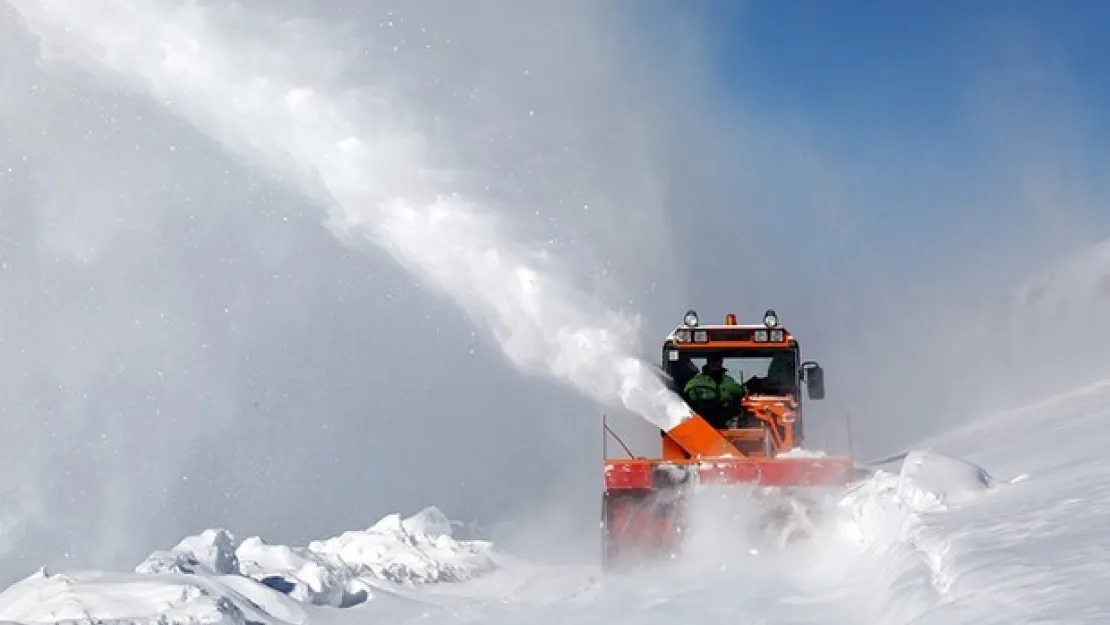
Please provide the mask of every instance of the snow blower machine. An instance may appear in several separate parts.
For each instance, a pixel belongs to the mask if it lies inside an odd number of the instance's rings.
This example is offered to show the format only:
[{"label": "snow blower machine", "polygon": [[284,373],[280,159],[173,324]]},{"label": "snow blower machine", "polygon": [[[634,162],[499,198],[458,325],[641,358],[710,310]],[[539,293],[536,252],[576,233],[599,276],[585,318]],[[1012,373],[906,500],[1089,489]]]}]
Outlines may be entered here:
[{"label": "snow blower machine", "polygon": [[[691,492],[706,485],[748,485],[757,489],[782,489],[791,490],[848,486],[856,474],[852,459],[803,453],[804,425],[802,385],[811,401],[825,398],[823,370],[815,361],[802,361],[799,343],[780,323],[774,310],[767,310],[761,324],[737,324],[735,314],[727,314],[722,325],[702,325],[692,309],[663,342],[660,378],[689,405],[691,416],[669,430],[661,430],[661,453],[655,458],[634,457],[626,446],[627,458],[605,458],[602,521],[604,566],[609,570],[629,560],[639,561],[678,553],[687,527],[684,513]],[[617,435],[605,425],[606,435]]]}]

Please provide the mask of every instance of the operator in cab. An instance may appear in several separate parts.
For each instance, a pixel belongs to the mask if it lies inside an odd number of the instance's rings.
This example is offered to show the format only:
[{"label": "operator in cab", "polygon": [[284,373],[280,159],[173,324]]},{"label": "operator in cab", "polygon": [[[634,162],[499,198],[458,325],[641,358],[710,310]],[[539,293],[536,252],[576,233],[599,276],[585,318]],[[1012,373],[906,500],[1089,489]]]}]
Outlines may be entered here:
[{"label": "operator in cab", "polygon": [[721,354],[710,354],[701,372],[684,385],[683,394],[693,409],[714,427],[720,429],[729,428],[742,411],[741,401],[745,393],[744,388],[733,378],[727,374]]}]

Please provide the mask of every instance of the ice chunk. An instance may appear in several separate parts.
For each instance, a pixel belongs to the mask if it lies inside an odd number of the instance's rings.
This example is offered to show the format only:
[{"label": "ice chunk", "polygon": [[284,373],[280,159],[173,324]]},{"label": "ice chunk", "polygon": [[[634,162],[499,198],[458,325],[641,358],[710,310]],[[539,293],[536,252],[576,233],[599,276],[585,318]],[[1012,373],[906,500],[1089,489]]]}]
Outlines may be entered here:
[{"label": "ice chunk", "polygon": [[135,568],[136,572],[143,573],[175,572],[184,573],[235,574],[239,572],[239,565],[236,553],[235,539],[231,533],[222,529],[208,529],[197,535],[186,537],[170,550],[156,552]]}]

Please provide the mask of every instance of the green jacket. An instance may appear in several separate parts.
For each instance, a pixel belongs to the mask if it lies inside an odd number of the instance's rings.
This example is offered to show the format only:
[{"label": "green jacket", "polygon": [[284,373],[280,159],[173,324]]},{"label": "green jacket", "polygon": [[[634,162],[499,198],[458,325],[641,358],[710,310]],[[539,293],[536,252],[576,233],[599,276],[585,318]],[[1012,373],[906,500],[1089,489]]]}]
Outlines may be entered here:
[{"label": "green jacket", "polygon": [[685,396],[692,402],[699,403],[712,403],[723,405],[734,399],[738,401],[744,396],[744,390],[733,378],[725,373],[719,385],[712,377],[705,373],[701,373],[686,383],[683,391]]}]

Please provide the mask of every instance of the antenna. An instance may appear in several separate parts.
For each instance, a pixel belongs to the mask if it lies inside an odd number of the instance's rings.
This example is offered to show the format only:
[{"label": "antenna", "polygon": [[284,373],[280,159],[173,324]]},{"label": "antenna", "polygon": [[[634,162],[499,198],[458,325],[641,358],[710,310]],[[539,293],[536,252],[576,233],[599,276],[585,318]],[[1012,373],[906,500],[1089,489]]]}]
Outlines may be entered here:
[{"label": "antenna", "polygon": [[603,458],[608,458],[607,445],[607,441],[606,430],[608,430],[607,421],[607,415],[603,413],[602,418],[603,429],[602,433],[603,453]]},{"label": "antenna", "polygon": [[621,446],[628,455],[629,457],[634,459],[635,457],[628,447],[614,431],[608,426],[603,417],[603,427],[605,431],[612,436]]}]

